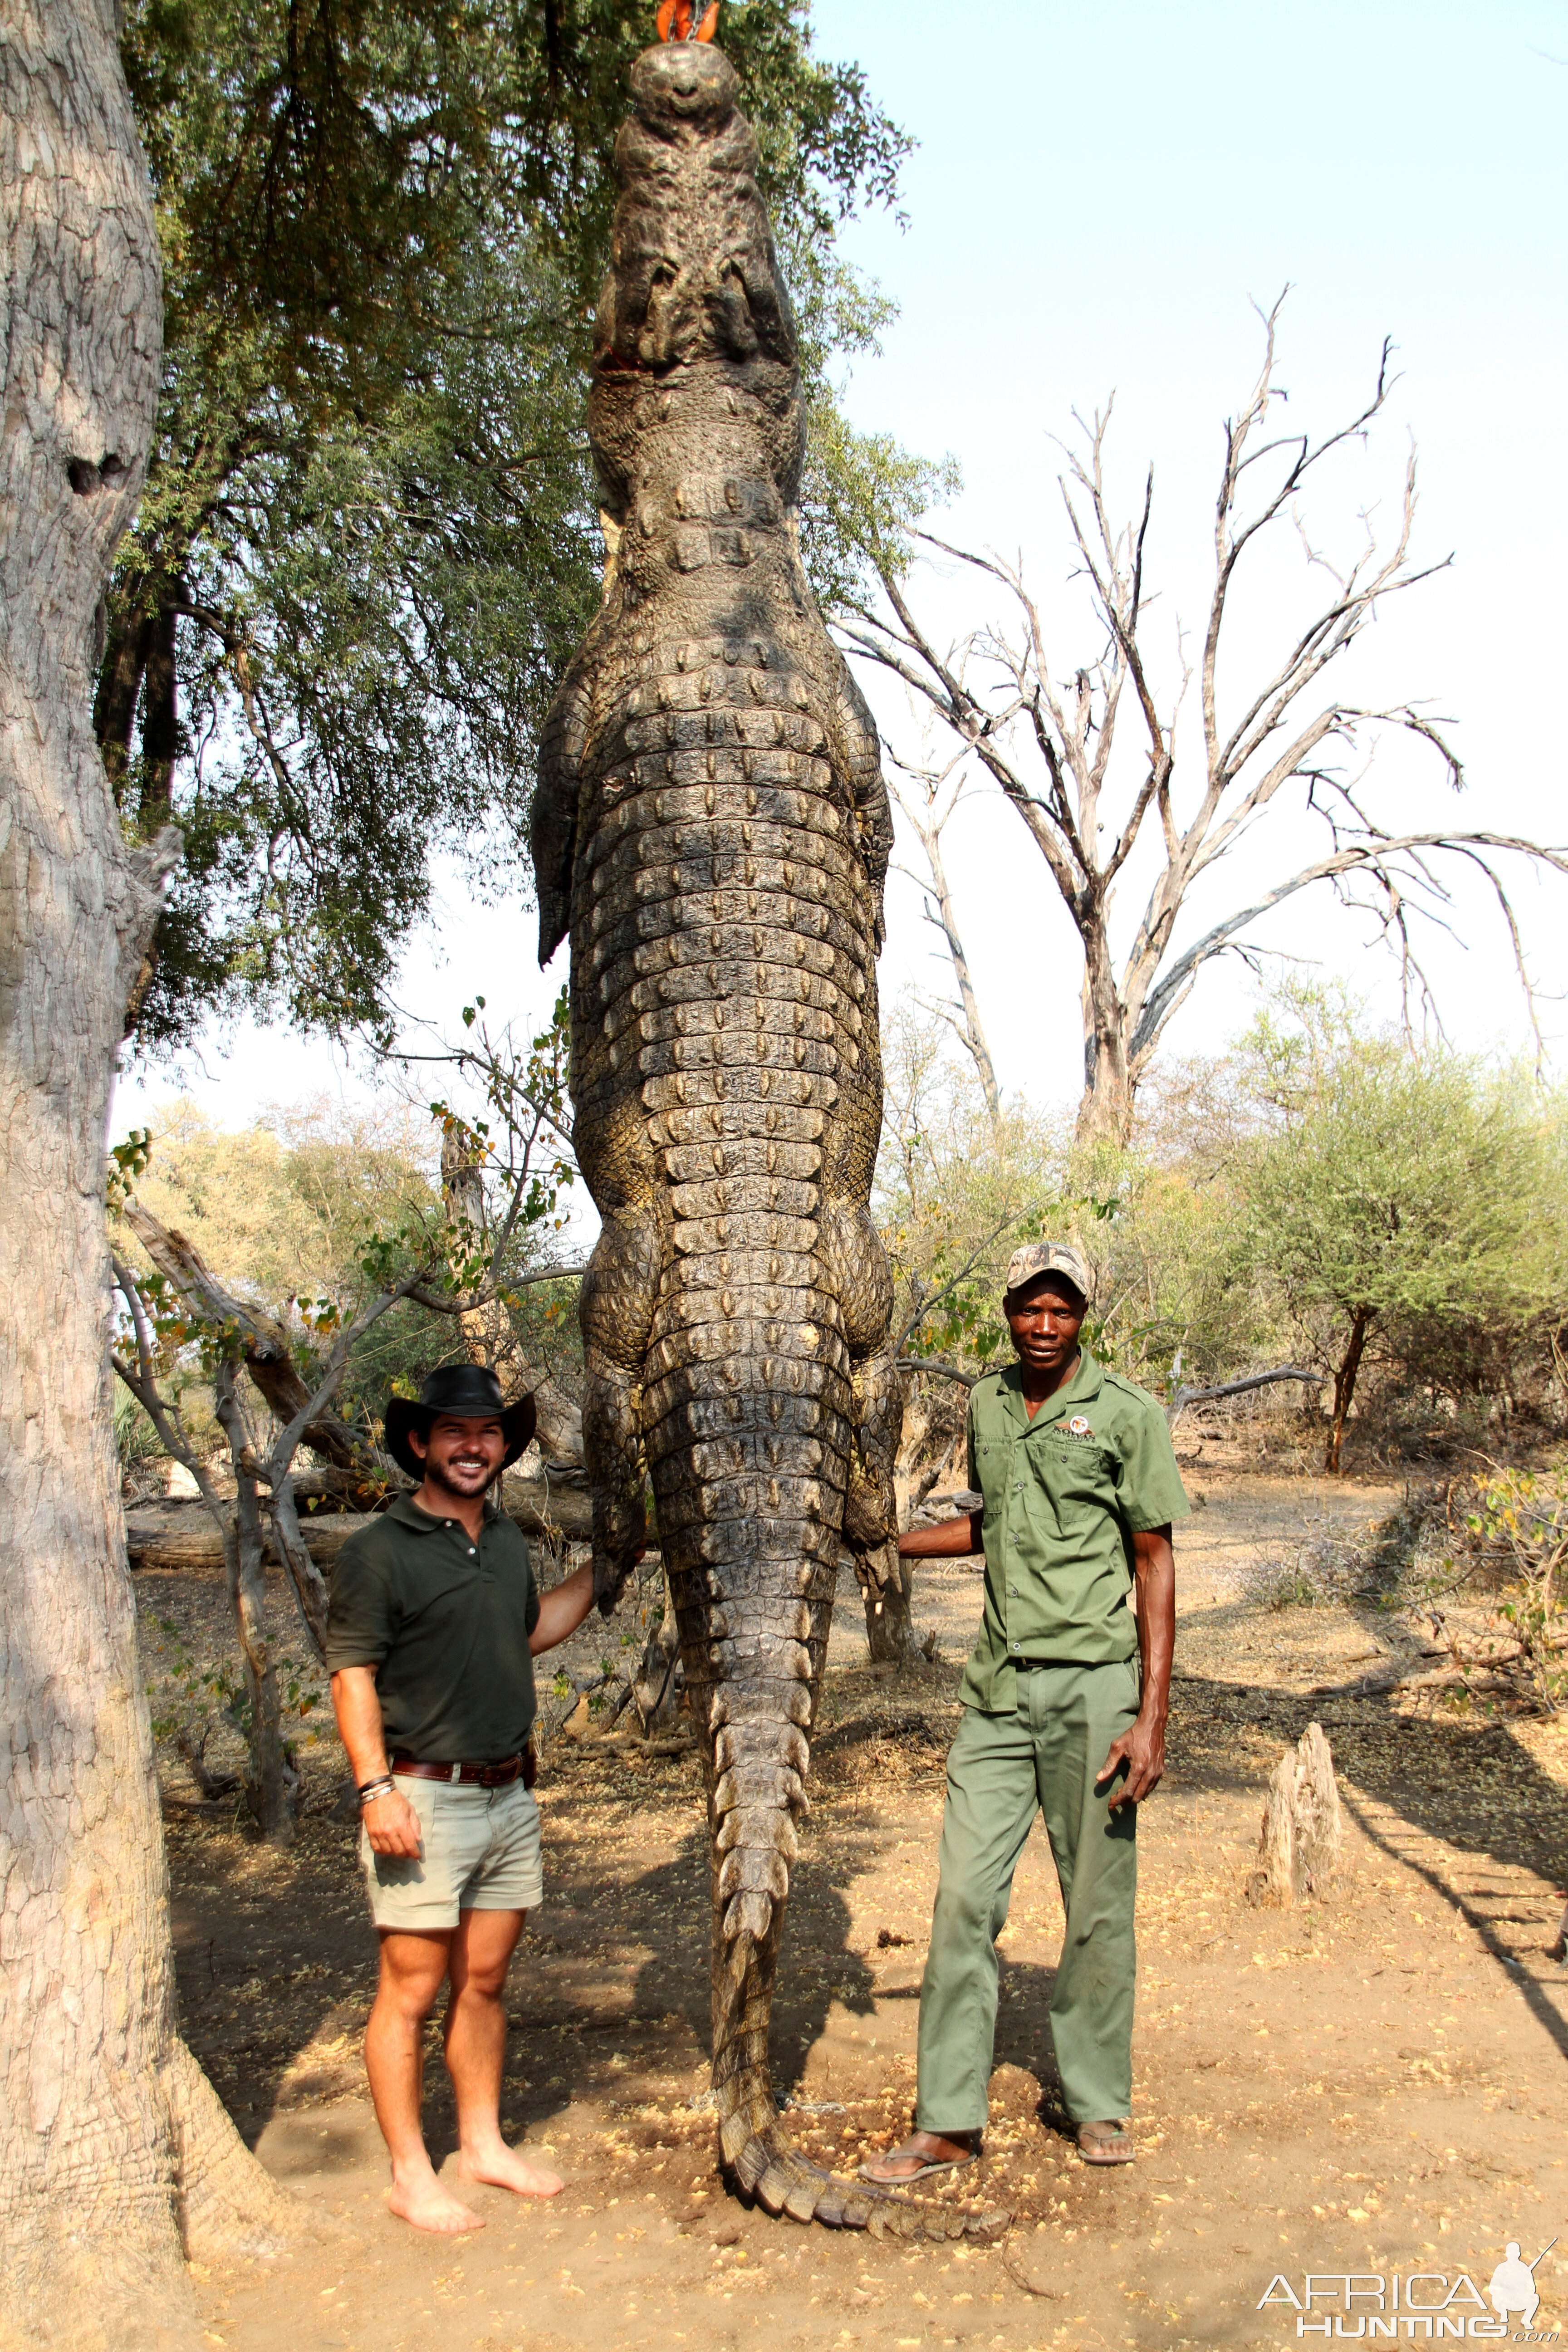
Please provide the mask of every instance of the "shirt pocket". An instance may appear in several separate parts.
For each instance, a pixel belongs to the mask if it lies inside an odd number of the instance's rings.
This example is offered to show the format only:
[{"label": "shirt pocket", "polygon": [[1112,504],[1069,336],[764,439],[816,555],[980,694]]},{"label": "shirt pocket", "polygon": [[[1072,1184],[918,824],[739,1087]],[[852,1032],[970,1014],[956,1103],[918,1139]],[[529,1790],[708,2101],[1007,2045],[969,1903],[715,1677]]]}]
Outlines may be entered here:
[{"label": "shirt pocket", "polygon": [[978,1440],[973,1448],[978,1488],[984,1498],[984,1517],[993,1517],[1005,1507],[1015,1450],[1010,1440]]},{"label": "shirt pocket", "polygon": [[1092,1439],[1062,1436],[1051,1433],[1043,1449],[1042,1474],[1064,1523],[1076,1522],[1085,1514],[1116,1508],[1120,1463],[1114,1454]]}]

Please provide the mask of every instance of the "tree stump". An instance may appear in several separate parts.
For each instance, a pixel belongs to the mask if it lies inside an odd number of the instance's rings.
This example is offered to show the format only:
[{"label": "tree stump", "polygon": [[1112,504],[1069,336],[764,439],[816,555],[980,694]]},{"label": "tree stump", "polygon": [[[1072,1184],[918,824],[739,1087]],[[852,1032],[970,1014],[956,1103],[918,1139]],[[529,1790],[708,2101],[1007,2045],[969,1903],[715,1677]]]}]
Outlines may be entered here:
[{"label": "tree stump", "polygon": [[1331,1748],[1320,1724],[1312,1722],[1294,1749],[1286,1751],[1271,1774],[1265,1803],[1257,1865],[1245,1888],[1248,1901],[1261,1907],[1289,1908],[1310,1895],[1322,1898],[1337,1868],[1344,1837]]}]

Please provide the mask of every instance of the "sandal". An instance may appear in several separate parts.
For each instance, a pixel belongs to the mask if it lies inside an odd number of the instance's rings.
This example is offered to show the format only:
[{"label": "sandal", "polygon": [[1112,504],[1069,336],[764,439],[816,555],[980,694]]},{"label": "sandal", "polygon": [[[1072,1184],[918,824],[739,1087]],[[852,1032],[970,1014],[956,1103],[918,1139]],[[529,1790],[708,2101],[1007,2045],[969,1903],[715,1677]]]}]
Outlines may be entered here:
[{"label": "sandal", "polygon": [[1131,2138],[1120,2122],[1079,2123],[1076,2127],[1077,2147],[1085,2164],[1113,2165],[1131,2163],[1135,2159],[1135,2147]]},{"label": "sandal", "polygon": [[[960,2168],[976,2162],[979,2147],[971,2144],[961,2155],[946,2158],[930,2156],[913,2144],[915,2140],[924,2137],[957,2146],[957,2137],[916,2132],[900,2147],[867,2160],[858,2167],[859,2176],[882,2187],[907,2187],[933,2175]],[[873,2168],[911,2160],[917,2168],[895,2173]]]}]

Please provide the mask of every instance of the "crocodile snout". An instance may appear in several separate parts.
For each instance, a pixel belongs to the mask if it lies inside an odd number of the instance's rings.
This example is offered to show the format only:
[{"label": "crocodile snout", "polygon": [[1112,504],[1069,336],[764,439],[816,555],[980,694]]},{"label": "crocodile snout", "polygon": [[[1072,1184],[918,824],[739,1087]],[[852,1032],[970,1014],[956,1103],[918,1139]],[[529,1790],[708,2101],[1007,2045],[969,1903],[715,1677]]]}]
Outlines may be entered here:
[{"label": "crocodile snout", "polygon": [[667,43],[645,52],[635,63],[631,75],[632,94],[638,116],[649,131],[665,134],[677,128],[719,131],[734,112],[738,93],[738,78],[727,56],[709,44],[689,41]]}]

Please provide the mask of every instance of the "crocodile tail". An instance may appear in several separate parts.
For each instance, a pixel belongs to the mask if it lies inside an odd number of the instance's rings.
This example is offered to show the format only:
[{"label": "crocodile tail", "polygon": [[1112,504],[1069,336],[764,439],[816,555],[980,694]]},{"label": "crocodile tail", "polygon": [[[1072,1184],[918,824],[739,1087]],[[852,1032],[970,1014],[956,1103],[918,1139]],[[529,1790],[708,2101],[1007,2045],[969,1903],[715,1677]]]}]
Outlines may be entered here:
[{"label": "crocodile tail", "polygon": [[[712,2085],[722,2163],[732,2179],[771,2213],[913,2239],[991,2239],[1006,2227],[1006,2215],[932,2205],[829,2173],[796,2150],[773,2099],[768,2051],[774,1984],[800,1823],[808,1811],[809,1742],[831,1616],[850,1440],[848,1380],[828,1361],[817,1395],[773,1392],[725,1389],[712,1399],[691,1395],[655,1427],[699,1426],[689,1457],[706,1475],[681,1480],[675,1458],[654,1444],[653,1466],[665,1554],[680,1626],[689,1696],[706,1744],[712,1876]],[[750,1469],[750,1500],[733,1491]],[[658,1411],[659,1382],[646,1392]]]}]

